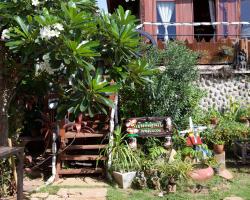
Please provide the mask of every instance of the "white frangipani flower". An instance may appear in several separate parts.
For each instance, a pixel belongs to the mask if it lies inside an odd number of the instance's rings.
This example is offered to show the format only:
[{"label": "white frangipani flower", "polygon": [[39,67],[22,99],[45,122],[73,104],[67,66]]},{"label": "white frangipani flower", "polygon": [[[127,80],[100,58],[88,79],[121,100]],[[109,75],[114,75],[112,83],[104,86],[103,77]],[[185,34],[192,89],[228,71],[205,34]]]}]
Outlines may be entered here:
[{"label": "white frangipani flower", "polygon": [[10,39],[10,36],[8,35],[10,32],[10,30],[8,29],[4,29],[2,32],[1,39],[3,40]]},{"label": "white frangipani flower", "polygon": [[59,23],[57,23],[53,25],[54,29],[56,29],[60,31],[63,31],[64,29],[63,25]]},{"label": "white frangipani flower", "polygon": [[34,6],[38,6],[40,4],[39,0],[32,0],[32,5]]},{"label": "white frangipani flower", "polygon": [[36,73],[34,74],[39,75],[40,72],[44,72],[44,71],[48,73],[49,74],[53,74],[56,70],[51,68],[50,63],[50,54],[48,53],[46,54],[44,54],[42,58],[43,61],[40,61],[40,63],[38,58],[37,61],[37,62],[35,66],[36,69]]},{"label": "white frangipani flower", "polygon": [[43,40],[44,39],[48,40],[54,37],[59,37],[60,33],[59,27],[61,29],[63,29],[63,27],[58,26],[59,24],[56,25],[57,27],[56,29],[54,24],[53,26],[46,26],[40,29],[40,36]]}]

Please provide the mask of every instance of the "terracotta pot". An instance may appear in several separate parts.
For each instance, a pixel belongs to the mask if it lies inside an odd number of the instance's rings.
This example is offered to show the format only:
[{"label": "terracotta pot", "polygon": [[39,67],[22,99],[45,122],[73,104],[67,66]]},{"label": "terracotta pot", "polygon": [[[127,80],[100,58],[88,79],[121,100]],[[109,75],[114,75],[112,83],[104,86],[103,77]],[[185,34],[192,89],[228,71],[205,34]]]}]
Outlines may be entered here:
[{"label": "terracotta pot", "polygon": [[204,181],[208,180],[212,178],[214,174],[214,172],[212,168],[212,167],[205,165],[201,166],[197,166],[197,168],[193,170],[189,173],[189,175],[193,180],[198,181]]},{"label": "terracotta pot", "polygon": [[219,121],[219,119],[215,117],[213,117],[210,119],[210,123],[213,125],[218,125]]},{"label": "terracotta pot", "polygon": [[220,144],[214,144],[213,149],[216,154],[220,154],[224,152],[224,144],[218,145]]}]

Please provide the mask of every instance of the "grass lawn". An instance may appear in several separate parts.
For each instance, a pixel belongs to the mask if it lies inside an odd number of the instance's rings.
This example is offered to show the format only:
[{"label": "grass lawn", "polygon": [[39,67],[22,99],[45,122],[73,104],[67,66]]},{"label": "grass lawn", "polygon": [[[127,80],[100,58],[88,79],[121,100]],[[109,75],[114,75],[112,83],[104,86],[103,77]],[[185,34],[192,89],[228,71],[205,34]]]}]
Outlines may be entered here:
[{"label": "grass lawn", "polygon": [[[217,176],[216,176],[211,180],[205,183],[200,184],[206,188],[204,192],[198,193],[192,193],[189,191],[187,191],[188,186],[194,186],[194,183],[188,183],[185,185],[177,185],[177,192],[173,194],[167,194],[163,197],[157,197],[158,193],[156,191],[148,189],[146,190],[134,190],[130,189],[126,190],[120,189],[116,187],[108,186],[108,200],[121,200],[125,199],[134,200],[218,200],[222,200],[226,197],[235,196],[243,198],[245,200],[250,200],[250,166],[246,166],[239,169],[234,167],[228,168],[233,173],[234,177],[232,181],[228,181]],[[39,192],[46,192],[50,194],[56,194],[60,188],[93,188],[93,187],[97,188],[99,186],[83,186],[85,187],[79,186],[64,186],[47,186],[42,188]]]},{"label": "grass lawn", "polygon": [[[163,197],[158,197],[156,191],[152,190],[133,190],[131,189],[127,190],[123,190],[115,187],[109,188],[108,193],[108,200],[119,200],[123,199],[136,200],[151,200],[151,199],[155,200],[159,199],[164,200],[219,200],[231,196],[237,196],[242,198],[245,200],[250,200],[250,168],[242,168],[239,170],[235,168],[230,169],[234,175],[234,179],[231,181],[227,181],[217,176],[208,182],[201,184],[207,188],[206,192],[200,193],[192,193],[187,191],[187,186],[181,185],[177,186],[177,192],[174,194],[168,194]],[[190,182],[189,186],[192,184]]]}]

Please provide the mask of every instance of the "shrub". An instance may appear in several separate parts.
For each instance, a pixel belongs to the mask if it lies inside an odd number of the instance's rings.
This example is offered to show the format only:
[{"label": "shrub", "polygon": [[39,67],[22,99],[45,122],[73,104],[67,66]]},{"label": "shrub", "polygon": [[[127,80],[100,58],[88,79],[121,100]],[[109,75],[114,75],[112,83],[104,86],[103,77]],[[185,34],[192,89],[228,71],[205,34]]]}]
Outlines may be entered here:
[{"label": "shrub", "polygon": [[[198,77],[196,66],[197,55],[182,44],[178,42],[169,42],[166,49],[162,50],[154,50],[158,52],[157,59],[152,61],[154,66],[159,68],[157,75],[155,74],[151,84],[141,85],[137,84],[133,89],[129,86],[124,86],[120,94],[121,102],[120,106],[121,110],[121,116],[124,118],[138,116],[171,116],[175,122],[181,122],[183,117],[191,114],[198,103],[203,94],[201,90],[194,84]],[[163,68],[158,66],[163,65]]]}]

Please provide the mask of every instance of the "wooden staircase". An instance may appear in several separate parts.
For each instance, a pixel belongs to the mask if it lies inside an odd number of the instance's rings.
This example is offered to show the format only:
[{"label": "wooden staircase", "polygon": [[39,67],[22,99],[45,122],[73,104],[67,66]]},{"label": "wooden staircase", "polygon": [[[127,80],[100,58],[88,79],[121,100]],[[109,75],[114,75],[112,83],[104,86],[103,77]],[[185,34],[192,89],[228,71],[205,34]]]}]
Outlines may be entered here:
[{"label": "wooden staircase", "polygon": [[102,149],[105,148],[108,142],[109,124],[109,118],[103,115],[99,115],[93,118],[85,117],[80,125],[76,123],[67,123],[69,124],[62,123],[60,130],[60,142],[59,153],[57,161],[57,178],[58,178],[64,175],[83,174],[99,174],[103,175],[105,171],[104,165],[104,161],[108,159],[105,156],[99,155]]}]

